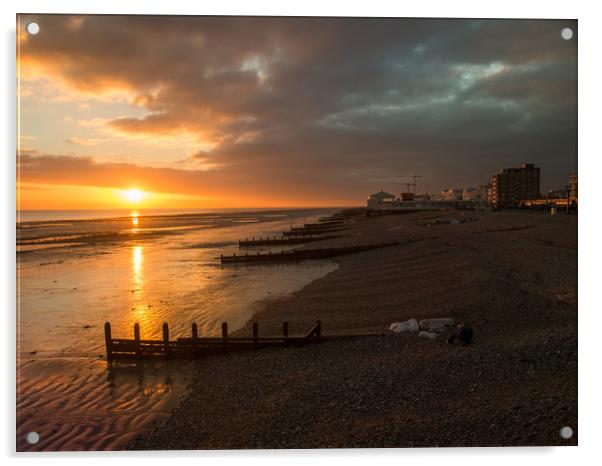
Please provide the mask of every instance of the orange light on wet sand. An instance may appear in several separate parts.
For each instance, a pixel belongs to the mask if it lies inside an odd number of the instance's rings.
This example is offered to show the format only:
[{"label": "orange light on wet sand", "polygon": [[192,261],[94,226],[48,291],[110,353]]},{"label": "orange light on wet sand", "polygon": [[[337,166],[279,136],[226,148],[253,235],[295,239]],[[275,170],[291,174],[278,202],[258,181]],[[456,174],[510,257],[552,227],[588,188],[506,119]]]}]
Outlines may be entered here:
[{"label": "orange light on wet sand", "polygon": [[132,249],[132,262],[133,280],[135,284],[139,287],[141,286],[141,275],[143,259],[143,246],[134,246]]},{"label": "orange light on wet sand", "polygon": [[130,189],[122,192],[123,195],[129,202],[136,203],[140,202],[146,195],[144,192],[137,189]]}]

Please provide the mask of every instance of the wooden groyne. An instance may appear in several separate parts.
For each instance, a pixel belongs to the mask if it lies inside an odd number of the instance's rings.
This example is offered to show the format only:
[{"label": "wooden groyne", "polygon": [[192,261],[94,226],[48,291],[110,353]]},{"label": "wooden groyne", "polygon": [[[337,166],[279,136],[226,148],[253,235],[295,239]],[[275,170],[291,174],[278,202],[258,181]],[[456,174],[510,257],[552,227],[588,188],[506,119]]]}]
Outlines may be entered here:
[{"label": "wooden groyne", "polygon": [[409,243],[421,240],[419,239],[414,239],[408,241],[358,245],[313,249],[307,249],[287,251],[283,251],[275,253],[272,252],[251,254],[245,253],[245,254],[225,256],[221,254],[220,259],[222,264],[231,263],[277,262],[328,258],[340,255],[348,254]]},{"label": "wooden groyne", "polygon": [[134,339],[113,338],[111,332],[111,326],[109,322],[105,322],[105,341],[107,360],[124,359],[173,358],[188,358],[245,349],[256,349],[268,347],[287,345],[304,345],[321,341],[321,322],[317,321],[315,325],[306,333],[301,336],[289,336],[288,322],[283,322],[283,335],[279,337],[259,337],[258,324],[253,323],[253,335],[249,337],[232,337],[228,335],[228,326],[226,322],[222,323],[222,337],[203,337],[198,335],[198,328],[196,323],[192,324],[190,337],[181,337],[174,340],[170,340],[168,323],[164,323],[162,327],[162,340],[141,340],[140,335],[140,327],[137,322],[134,326]]},{"label": "wooden groyne", "polygon": [[291,227],[291,230],[282,232],[282,236],[310,236],[318,234],[339,232],[347,228],[342,226],[338,226],[336,227],[331,227],[319,229],[309,229],[302,227]]},{"label": "wooden groyne", "polygon": [[291,227],[290,231],[303,231],[305,230],[310,231],[314,230],[315,231],[320,231],[334,229],[339,229],[343,228],[340,225],[344,223],[342,221],[341,223],[331,224],[327,223],[317,224],[314,223],[306,224],[300,227]]},{"label": "wooden groyne", "polygon": [[324,217],[320,217],[318,220],[319,222],[336,221],[343,221],[350,216],[341,212],[337,212],[335,213],[334,213],[329,216]]},{"label": "wooden groyne", "polygon": [[231,337],[228,333],[228,326],[227,322],[222,323],[221,329],[222,333],[221,337],[204,337],[198,335],[198,328],[196,323],[192,323],[190,336],[170,340],[169,327],[166,322],[162,327],[162,340],[141,340],[140,335],[140,327],[138,323],[134,324],[134,339],[112,338],[110,322],[106,322],[104,327],[105,335],[106,356],[108,361],[127,359],[157,359],[190,358],[243,350],[253,350],[272,347],[301,346],[335,340],[372,336],[382,336],[382,333],[322,335],[322,326],[321,321],[317,320],[314,326],[302,335],[293,336],[289,335],[289,322],[282,322],[282,336],[259,337],[259,326],[256,321],[252,326],[252,336],[246,337]]},{"label": "wooden groyne", "polygon": [[345,219],[341,218],[320,218],[318,221],[320,225],[327,225],[340,224],[345,223]]},{"label": "wooden groyne", "polygon": [[268,245],[284,245],[303,244],[309,242],[338,238],[341,236],[339,235],[323,235],[315,233],[310,235],[297,237],[293,236],[271,237],[261,237],[257,238],[253,237],[250,239],[246,238],[243,240],[239,240],[239,247],[267,246]]}]

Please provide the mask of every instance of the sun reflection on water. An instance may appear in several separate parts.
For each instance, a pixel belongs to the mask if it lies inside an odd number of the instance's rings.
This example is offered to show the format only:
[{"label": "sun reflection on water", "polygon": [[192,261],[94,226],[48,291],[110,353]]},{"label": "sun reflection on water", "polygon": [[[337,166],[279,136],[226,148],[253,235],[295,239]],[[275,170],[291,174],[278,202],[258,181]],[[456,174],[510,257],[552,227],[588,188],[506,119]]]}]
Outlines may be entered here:
[{"label": "sun reflection on water", "polygon": [[133,279],[136,284],[141,284],[141,276],[143,260],[143,246],[134,246],[132,249],[132,261]]},{"label": "sun reflection on water", "polygon": [[137,211],[133,211],[130,215],[133,228],[132,232],[136,232],[138,231],[139,219],[139,214]]},{"label": "sun reflection on water", "polygon": [[144,292],[143,260],[144,246],[133,246],[131,250],[131,275],[133,299],[132,306],[133,315],[132,316],[134,322],[139,322],[140,324],[147,319],[146,314],[148,307],[144,302]]}]

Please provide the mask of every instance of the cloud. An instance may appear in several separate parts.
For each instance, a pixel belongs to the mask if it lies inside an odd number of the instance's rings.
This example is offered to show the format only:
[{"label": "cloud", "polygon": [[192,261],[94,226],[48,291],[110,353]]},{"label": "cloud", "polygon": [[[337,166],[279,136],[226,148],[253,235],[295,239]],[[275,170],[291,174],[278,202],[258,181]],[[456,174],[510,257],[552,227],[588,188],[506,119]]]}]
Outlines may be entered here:
[{"label": "cloud", "polygon": [[71,137],[67,139],[67,142],[71,144],[83,146],[93,146],[97,145],[102,141],[99,139],[93,138],[75,137]]},{"label": "cloud", "polygon": [[[261,178],[264,190],[272,192],[288,182],[294,188],[310,183],[326,196],[343,193],[355,197],[368,188],[366,180],[387,179],[392,172],[419,172],[425,174],[432,188],[453,184],[475,183],[498,168],[528,161],[540,164],[550,184],[560,184],[576,163],[576,41],[562,41],[559,31],[566,26],[577,29],[576,21],[546,20],[432,20],[426,19],[96,16],[27,16],[41,23],[43,33],[22,43],[21,59],[25,77],[28,69],[40,69],[79,92],[100,95],[117,90],[127,96],[131,104],[146,111],[143,117],[96,117],[114,132],[141,137],[193,135],[203,152],[192,159],[214,168],[212,176],[234,189],[245,190]],[[228,184],[234,180],[241,183],[238,187]]]},{"label": "cloud", "polygon": [[[203,197],[213,197],[223,200],[237,199],[241,202],[246,202],[246,198],[270,204],[290,205],[294,203],[306,205],[323,200],[349,202],[353,200],[345,196],[345,186],[341,184],[334,184],[318,192],[301,177],[293,177],[289,179],[273,179],[273,172],[267,172],[250,178],[245,170],[229,172],[216,176],[205,167],[195,169],[165,168],[142,166],[130,163],[108,163],[98,161],[92,157],[41,154],[31,150],[22,150],[18,158],[19,183],[28,185],[48,184],[103,187],[107,188],[126,189],[133,186],[144,191],[158,193],[179,194]],[[243,191],[236,189],[242,186],[246,187]],[[316,179],[323,182],[318,175]]]}]

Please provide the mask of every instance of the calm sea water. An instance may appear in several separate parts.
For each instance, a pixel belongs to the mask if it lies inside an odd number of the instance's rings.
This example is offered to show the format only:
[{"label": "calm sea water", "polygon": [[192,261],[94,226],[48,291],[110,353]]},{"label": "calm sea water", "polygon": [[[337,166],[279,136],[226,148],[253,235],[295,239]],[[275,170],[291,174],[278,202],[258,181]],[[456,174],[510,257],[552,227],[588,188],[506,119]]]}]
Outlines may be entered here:
[{"label": "calm sea water", "polygon": [[[266,300],[288,294],[336,269],[336,264],[326,261],[266,266],[220,266],[219,254],[238,253],[238,240],[245,237],[274,235],[295,225],[311,222],[337,209],[307,209],[303,210],[187,211],[21,211],[17,228],[17,300],[18,304],[17,431],[19,449],[120,449],[167,414],[185,391],[188,373],[183,364],[154,364],[133,368],[109,368],[104,360],[103,323],[110,320],[114,337],[131,337],[133,324],[140,323],[142,338],[160,337],[162,322],[169,322],[171,335],[189,335],[191,322],[197,322],[200,334],[217,335],[222,321],[227,321],[232,331],[242,327]],[[23,441],[29,431],[40,433],[40,442],[32,446]]]},{"label": "calm sea water", "polygon": [[[215,214],[219,215],[231,213],[235,214],[239,213],[250,212],[254,213],[260,210],[251,208],[243,209],[177,209],[162,208],[158,209],[101,209],[85,210],[81,209],[61,210],[25,210],[17,211],[17,222],[45,221],[52,220],[88,220],[112,218],[129,217],[135,214],[146,216],[154,216],[165,215],[170,216],[188,214]],[[292,218],[296,218],[296,213],[301,215],[322,209],[297,209],[287,210],[280,208],[261,209],[263,213],[268,212],[276,212],[286,215],[292,215]]]}]

